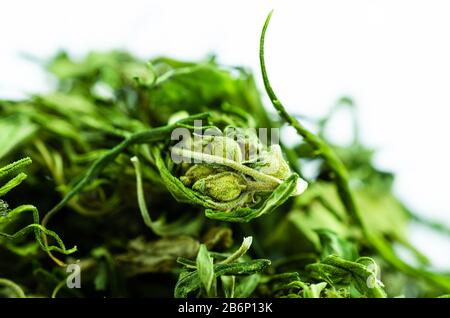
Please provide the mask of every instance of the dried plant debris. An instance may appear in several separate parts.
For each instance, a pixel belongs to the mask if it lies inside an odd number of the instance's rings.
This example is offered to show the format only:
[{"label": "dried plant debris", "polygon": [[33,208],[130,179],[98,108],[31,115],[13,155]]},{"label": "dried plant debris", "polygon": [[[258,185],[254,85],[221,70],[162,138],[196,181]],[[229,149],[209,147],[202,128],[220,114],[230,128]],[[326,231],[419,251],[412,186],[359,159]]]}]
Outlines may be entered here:
[{"label": "dried plant debris", "polygon": [[[261,68],[266,91],[279,117],[264,107],[252,74],[242,67],[224,67],[211,58],[200,62],[188,62],[162,57],[145,62],[125,52],[93,52],[77,61],[62,52],[46,64],[46,69],[58,80],[55,92],[18,101],[0,100],[0,295],[6,297],[340,297],[438,297],[450,293],[450,274],[433,271],[426,257],[408,241],[407,226],[412,222],[419,222],[447,235],[450,231],[440,224],[418,218],[402,204],[392,191],[393,174],[378,169],[372,162],[374,151],[360,143],[356,120],[354,124],[355,139],[350,145],[334,145],[325,137],[327,122],[342,107],[356,108],[349,97],[342,98],[327,116],[309,123],[316,128],[312,132],[284,108],[270,84],[265,65],[264,40],[270,15],[261,34]],[[291,147],[284,145],[277,134],[285,122],[299,133],[298,143]],[[398,256],[396,247],[409,251],[414,258],[407,262]],[[303,174],[305,163],[316,169],[306,178]]]}]

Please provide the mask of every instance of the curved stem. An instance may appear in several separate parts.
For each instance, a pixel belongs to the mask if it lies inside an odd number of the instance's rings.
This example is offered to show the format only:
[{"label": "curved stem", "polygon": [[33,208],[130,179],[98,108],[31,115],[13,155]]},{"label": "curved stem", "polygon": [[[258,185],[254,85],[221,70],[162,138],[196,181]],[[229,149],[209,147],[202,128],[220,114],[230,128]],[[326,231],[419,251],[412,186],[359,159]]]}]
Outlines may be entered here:
[{"label": "curved stem", "polygon": [[160,236],[164,236],[165,233],[157,226],[157,220],[155,223],[152,219],[148,210],[144,195],[141,166],[138,157],[135,156],[130,159],[134,167],[136,176],[136,184],[137,190],[138,204],[141,214],[143,220],[146,226],[150,228],[154,233]]},{"label": "curved stem", "polygon": [[348,173],[344,165],[331,148],[322,139],[311,132],[301,125],[296,118],[292,117],[286,110],[274,92],[269,81],[265,64],[264,53],[264,44],[266,31],[273,11],[271,11],[266,20],[263,27],[260,39],[260,65],[265,89],[274,107],[282,118],[296,130],[304,139],[324,160],[333,172],[338,193],[346,209],[350,214],[353,220],[361,229],[365,237],[372,247],[376,249],[390,264],[400,270],[413,276],[421,277],[436,285],[450,291],[450,278],[439,275],[416,268],[406,263],[397,256],[388,242],[383,237],[372,232],[365,222],[359,209],[352,191],[350,190]]},{"label": "curved stem", "polygon": [[[39,219],[39,213],[36,207],[29,205],[22,205],[9,212],[7,218],[12,218],[17,215],[27,212],[31,212],[33,217],[33,223],[28,225],[24,227],[20,230],[12,234],[9,234],[4,232],[0,232],[0,237],[4,237],[11,240],[16,239],[26,234],[31,231],[34,231],[36,239],[39,244],[43,250],[47,252],[56,251],[60,253],[68,255],[76,251],[76,247],[70,248],[72,249],[67,249],[64,244],[60,237],[54,232],[46,228],[40,224]],[[48,243],[43,241],[40,237],[46,237],[48,236],[52,237],[56,242],[58,246],[48,246]]]},{"label": "curved stem", "polygon": [[235,161],[225,158],[208,154],[201,153],[175,147],[173,147],[172,150],[175,154],[188,159],[192,159],[201,161],[207,163],[211,163],[226,166],[244,174],[252,177],[256,180],[263,181],[276,186],[284,182],[279,179],[269,175],[264,174],[260,172],[249,167],[243,165]]},{"label": "curved stem", "polygon": [[65,279],[63,280],[59,283],[58,284],[55,288],[52,293],[51,298],[56,298],[57,295],[61,288],[65,286],[66,285],[66,281]]},{"label": "curved stem", "polygon": [[302,136],[313,148],[327,163],[335,174],[334,175],[339,194],[344,204],[357,223],[363,228],[365,228],[360,212],[357,207],[348,183],[348,174],[344,165],[332,150],[322,139],[311,132],[301,125],[296,118],[295,118],[288,113],[276,95],[269,81],[265,64],[264,53],[264,48],[265,34],[273,11],[271,11],[268,16],[265,22],[260,39],[260,63],[263,80],[266,91],[274,107],[277,111],[282,119],[283,119],[296,130],[298,134]]},{"label": "curved stem", "polygon": [[106,165],[112,161],[129,146],[146,142],[152,142],[164,139],[167,135],[171,133],[173,129],[186,122],[189,122],[198,119],[205,119],[210,115],[206,113],[200,114],[188,117],[172,125],[155,128],[132,134],[113,148],[108,151],[94,162],[87,171],[84,176],[60,202],[46,214],[42,221],[42,225],[44,226],[48,223],[52,216],[58,212],[63,207],[78,193],[95,178],[97,177],[100,172],[104,169]]},{"label": "curved stem", "polygon": [[11,288],[15,293],[18,298],[26,298],[26,296],[24,292],[21,287],[12,281],[8,279],[2,278],[0,278],[0,285],[2,285]]}]

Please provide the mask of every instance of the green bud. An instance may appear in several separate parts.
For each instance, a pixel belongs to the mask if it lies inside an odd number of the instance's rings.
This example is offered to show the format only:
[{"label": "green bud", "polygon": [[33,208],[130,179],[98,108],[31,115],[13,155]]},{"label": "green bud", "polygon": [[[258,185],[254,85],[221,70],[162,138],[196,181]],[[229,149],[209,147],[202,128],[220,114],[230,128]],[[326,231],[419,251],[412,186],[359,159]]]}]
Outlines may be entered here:
[{"label": "green bud", "polygon": [[235,173],[231,172],[222,172],[217,174],[208,176],[208,177],[201,179],[194,183],[192,189],[210,197],[217,201],[226,202],[231,201],[237,199],[246,188],[246,182],[245,178]]},{"label": "green bud", "polygon": [[211,175],[215,174],[221,170],[210,167],[212,166],[206,165],[196,165],[198,164],[191,166],[187,171],[184,176],[180,177],[180,179],[183,183],[186,186],[190,186],[193,184],[198,180],[205,178]]}]

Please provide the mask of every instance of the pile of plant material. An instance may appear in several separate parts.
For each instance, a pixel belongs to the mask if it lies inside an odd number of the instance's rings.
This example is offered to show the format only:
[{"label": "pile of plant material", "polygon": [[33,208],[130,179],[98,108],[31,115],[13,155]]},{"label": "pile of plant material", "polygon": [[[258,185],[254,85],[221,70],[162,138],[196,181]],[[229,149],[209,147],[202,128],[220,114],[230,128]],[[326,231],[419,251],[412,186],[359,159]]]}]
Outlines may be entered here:
[{"label": "pile of plant material", "polygon": [[[286,111],[270,85],[264,62],[264,36],[269,18],[261,36],[261,67],[265,88],[274,108],[264,107],[252,74],[242,67],[221,66],[212,58],[198,62],[187,62],[161,57],[145,62],[125,52],[93,52],[80,60],[74,60],[64,53],[57,54],[45,67],[58,80],[54,92],[16,101],[0,100],[0,295],[7,297],[377,297],[434,297],[450,293],[450,274],[433,272],[427,259],[408,242],[407,227],[410,222],[419,222],[392,193],[393,174],[378,169],[372,162],[374,151],[361,144],[355,131],[354,142],[345,146],[332,144],[324,135],[328,121],[339,107],[356,108],[350,98],[342,98],[326,117],[311,122],[312,131]],[[258,128],[283,128],[291,125],[300,135],[294,147],[262,140]],[[416,259],[408,263],[398,257],[396,246],[408,250]],[[173,136],[177,129],[184,134],[183,148]],[[315,168],[305,176],[304,165]]]}]

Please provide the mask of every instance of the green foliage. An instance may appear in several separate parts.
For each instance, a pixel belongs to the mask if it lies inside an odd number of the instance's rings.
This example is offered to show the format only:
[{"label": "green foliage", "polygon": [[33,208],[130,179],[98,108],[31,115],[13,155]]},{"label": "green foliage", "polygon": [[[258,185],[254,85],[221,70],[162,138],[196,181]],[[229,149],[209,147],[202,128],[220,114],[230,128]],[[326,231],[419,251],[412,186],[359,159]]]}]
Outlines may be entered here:
[{"label": "green foliage", "polygon": [[[185,269],[180,275],[175,288],[174,296],[178,298],[182,297],[186,297],[192,293],[198,292],[197,296],[213,297],[217,296],[216,285],[217,287],[217,278],[221,277],[222,287],[221,297],[231,296],[235,295],[236,278],[234,276],[250,275],[249,277],[259,277],[254,275],[265,270],[272,263],[266,259],[243,261],[239,259],[243,257],[250,247],[252,240],[251,236],[244,239],[240,248],[232,254],[228,256],[221,254],[213,254],[218,258],[224,258],[215,263],[213,259],[204,245],[201,246],[196,260],[195,266],[190,266],[190,263],[182,260],[179,262],[185,265]],[[239,291],[237,295],[241,296],[245,291]],[[248,281],[244,281],[243,286],[248,285]],[[241,285],[239,279],[237,284]],[[253,288],[257,286],[254,283]]]},{"label": "green foliage", "polygon": [[[34,232],[36,240],[44,251],[57,251],[64,254],[70,254],[76,251],[76,247],[67,250],[64,243],[56,233],[46,228],[40,224],[38,211],[33,205],[22,205],[11,210],[9,210],[9,206],[5,201],[1,200],[0,205],[0,239],[15,240],[24,236],[30,232]],[[31,164],[31,159],[27,157],[0,168],[0,178],[1,178],[13,173],[27,165]],[[6,233],[9,228],[14,228],[14,221],[25,212],[31,212],[33,217],[33,223],[23,227],[12,234]],[[7,183],[0,187],[0,197],[2,197],[19,185],[22,181],[26,179],[27,175],[23,173],[18,173],[14,178],[10,179]],[[58,246],[50,246],[41,239],[43,234],[53,238],[56,242]]]},{"label": "green foliage", "polygon": [[377,276],[378,272],[376,263],[371,258],[365,257],[359,258],[354,262],[345,260],[335,255],[331,255],[324,258],[321,262],[314,264],[309,264],[306,269],[312,277],[319,280],[323,280],[335,288],[339,288],[339,286],[353,286],[362,295],[366,297],[376,297],[374,298],[386,297],[386,294],[383,288],[385,286],[378,280]]},{"label": "green foliage", "polygon": [[[344,297],[446,296],[450,290],[450,276],[434,271],[426,257],[409,242],[407,229],[410,222],[420,222],[448,236],[449,230],[437,222],[416,217],[392,192],[393,173],[379,170],[372,162],[375,151],[360,143],[357,121],[353,117],[354,139],[350,145],[334,145],[327,138],[327,122],[344,106],[354,113],[357,107],[349,97],[342,97],[328,114],[316,121],[311,131],[285,110],[270,84],[264,60],[264,44],[268,18],[261,34],[260,60],[264,86],[271,102],[283,121],[295,128],[299,135],[298,144],[291,147],[266,142],[255,133],[260,128],[277,128],[282,124],[263,104],[252,74],[243,68],[222,66],[213,58],[195,62],[161,57],[144,62],[125,52],[93,52],[78,61],[63,53],[59,54],[45,65],[57,82],[57,90],[18,101],[0,101],[0,220],[0,294],[6,297],[293,297],[297,298]],[[65,265],[79,263],[82,277],[82,289],[74,290],[65,287]],[[305,182],[302,172],[306,161],[316,168],[310,179]],[[182,144],[170,137],[177,127],[188,133]],[[408,263],[397,254],[398,246],[412,253],[414,260]],[[60,237],[79,248],[67,248]],[[244,237],[242,244],[238,247],[233,240]],[[201,131],[194,123],[202,121]]]}]

